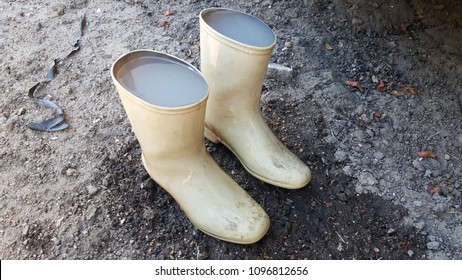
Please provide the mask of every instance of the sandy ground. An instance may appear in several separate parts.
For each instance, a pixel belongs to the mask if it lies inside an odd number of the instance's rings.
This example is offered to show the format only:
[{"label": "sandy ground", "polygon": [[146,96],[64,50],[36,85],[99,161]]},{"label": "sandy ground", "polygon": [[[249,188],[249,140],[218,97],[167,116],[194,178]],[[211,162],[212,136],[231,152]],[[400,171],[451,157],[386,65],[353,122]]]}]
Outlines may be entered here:
[{"label": "sandy ground", "polygon": [[[0,259],[462,259],[462,163],[462,6],[458,1],[442,0],[433,1],[409,0],[278,1],[272,0],[238,1],[88,1],[84,0],[14,1],[0,1],[1,45],[0,68],[0,144]],[[140,149],[110,78],[110,66],[120,55],[134,49],[152,49],[169,53],[200,67],[198,14],[203,8],[219,6],[249,13],[265,21],[277,35],[278,42],[270,62],[292,68],[293,72],[272,74],[265,82],[261,102],[263,115],[277,137],[313,170],[313,181],[302,190],[288,191],[263,183],[249,175],[232,154],[224,146],[206,142],[208,150],[225,171],[229,174],[264,207],[273,222],[268,233],[258,244],[243,246],[220,241],[201,233],[188,220],[172,198],[149,177],[140,162]],[[53,110],[40,107],[28,96],[29,89],[42,79],[57,58],[57,74],[53,80],[39,87],[34,95],[54,101],[63,108],[69,128],[56,132],[42,132],[29,129],[26,124],[53,116]],[[67,57],[83,15],[86,19],[78,51]]]}]

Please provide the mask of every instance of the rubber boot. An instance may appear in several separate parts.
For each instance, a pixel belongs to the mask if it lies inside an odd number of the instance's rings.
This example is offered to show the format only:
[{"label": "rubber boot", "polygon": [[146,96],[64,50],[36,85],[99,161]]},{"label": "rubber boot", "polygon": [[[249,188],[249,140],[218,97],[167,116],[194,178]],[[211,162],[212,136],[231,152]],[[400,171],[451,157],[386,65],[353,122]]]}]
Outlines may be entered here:
[{"label": "rubber boot", "polygon": [[211,142],[221,142],[233,152],[250,174],[263,181],[282,188],[295,189],[305,186],[311,179],[310,169],[279,141],[265,122],[260,111],[260,100],[262,87],[271,55],[276,41],[276,37],[269,27],[257,18],[240,12],[219,8],[204,9],[200,14],[201,71],[208,83],[210,92],[206,113],[205,135]]},{"label": "rubber boot", "polygon": [[197,69],[178,58],[165,54],[147,50],[137,50],[124,55],[114,63],[111,70],[112,78],[142,151],[142,162],[149,175],[174,198],[186,215],[195,226],[207,234],[226,241],[243,244],[254,243],[263,237],[269,228],[269,219],[266,213],[258,203],[218,166],[206,150],[204,140],[204,123],[206,104],[208,96],[208,87],[206,81]]}]

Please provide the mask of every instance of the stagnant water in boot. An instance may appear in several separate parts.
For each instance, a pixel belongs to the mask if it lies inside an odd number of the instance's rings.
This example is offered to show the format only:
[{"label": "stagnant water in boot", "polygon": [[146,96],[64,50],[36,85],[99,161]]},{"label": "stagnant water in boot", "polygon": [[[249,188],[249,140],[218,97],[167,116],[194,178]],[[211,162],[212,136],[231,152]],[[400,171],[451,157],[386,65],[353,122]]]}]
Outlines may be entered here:
[{"label": "stagnant water in boot", "polygon": [[260,20],[252,16],[239,12],[223,9],[205,11],[202,15],[205,22],[213,29],[221,34],[234,40],[251,46],[264,48],[273,45],[276,39],[274,34],[268,26]]},{"label": "stagnant water in boot", "polygon": [[115,76],[118,81],[130,92],[145,101],[156,106],[165,107],[180,107],[194,104],[202,100],[206,97],[208,90],[207,83],[200,73],[186,64],[175,60],[167,56],[156,56],[147,52],[145,55],[135,56],[120,67]]}]

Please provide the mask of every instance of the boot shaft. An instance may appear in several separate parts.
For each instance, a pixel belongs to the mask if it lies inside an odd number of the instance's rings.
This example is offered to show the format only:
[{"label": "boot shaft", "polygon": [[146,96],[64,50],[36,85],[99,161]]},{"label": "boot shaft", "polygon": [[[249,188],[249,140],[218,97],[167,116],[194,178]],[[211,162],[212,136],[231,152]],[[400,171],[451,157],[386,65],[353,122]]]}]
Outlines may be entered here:
[{"label": "boot shaft", "polygon": [[[173,158],[180,156],[194,155],[200,153],[204,148],[204,123],[206,103],[208,96],[208,89],[205,80],[197,69],[183,61],[175,57],[152,51],[140,50],[123,55],[112,66],[112,77],[127,115],[145,156],[154,156],[158,158]],[[138,66],[143,63],[152,65]]]},{"label": "boot shaft", "polygon": [[244,13],[216,8],[202,10],[200,17],[201,71],[209,84],[211,96],[207,110],[214,108],[214,103],[229,104],[231,108],[235,107],[233,103],[237,106],[248,106],[252,108],[259,108],[262,85],[267,71],[267,67],[276,41],[276,37],[269,27],[258,19]]}]

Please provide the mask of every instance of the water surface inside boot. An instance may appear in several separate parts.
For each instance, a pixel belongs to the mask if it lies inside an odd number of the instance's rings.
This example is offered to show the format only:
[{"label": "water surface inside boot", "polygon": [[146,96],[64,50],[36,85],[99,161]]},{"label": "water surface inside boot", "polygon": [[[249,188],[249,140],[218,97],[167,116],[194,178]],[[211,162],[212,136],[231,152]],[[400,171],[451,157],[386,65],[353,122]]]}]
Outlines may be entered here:
[{"label": "water surface inside boot", "polygon": [[260,20],[252,16],[242,13],[230,10],[220,9],[205,11],[202,16],[205,22],[214,30],[223,35],[241,43],[256,47],[260,47],[262,48],[271,46],[276,40],[275,36],[271,29],[264,23]]},{"label": "water surface inside boot", "polygon": [[156,106],[165,107],[180,107],[194,104],[206,97],[207,93],[207,84],[202,76],[194,69],[186,65],[167,56],[156,55],[152,53],[146,52],[145,54],[141,53],[128,58],[124,65],[121,66],[115,74],[116,79],[129,91],[144,101]]}]

